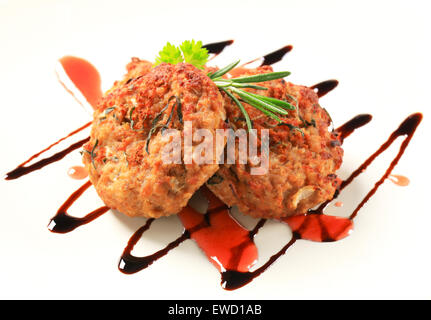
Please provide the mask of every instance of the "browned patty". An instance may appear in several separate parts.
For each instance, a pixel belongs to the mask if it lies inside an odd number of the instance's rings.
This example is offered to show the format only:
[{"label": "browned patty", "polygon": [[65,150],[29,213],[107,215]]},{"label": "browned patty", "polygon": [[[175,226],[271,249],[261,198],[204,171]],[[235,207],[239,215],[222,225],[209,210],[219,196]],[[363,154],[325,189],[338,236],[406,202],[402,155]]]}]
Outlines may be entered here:
[{"label": "browned patty", "polygon": [[[207,185],[220,199],[230,206],[237,205],[241,212],[256,217],[275,218],[289,216],[302,213],[324,201],[331,198],[339,185],[339,180],[334,172],[341,166],[343,151],[335,134],[328,130],[331,120],[326,110],[320,106],[316,93],[311,88],[292,84],[280,79],[262,83],[268,90],[247,89],[248,91],[288,101],[296,106],[296,110],[290,111],[288,116],[281,118],[287,125],[278,126],[276,121],[268,117],[249,105],[244,103],[245,108],[250,116],[254,129],[269,129],[270,146],[269,151],[269,169],[267,174],[261,175],[250,175],[251,163],[226,165],[220,165],[220,170],[208,181]],[[246,128],[244,118],[239,108],[225,95],[226,114],[233,129]],[[235,76],[272,72],[272,67],[265,66],[254,69],[240,69],[234,70]],[[298,127],[300,131],[291,128]]]},{"label": "browned patty", "polygon": [[[161,127],[154,131],[149,140],[148,153],[146,149],[149,132],[154,126],[153,120],[157,117],[157,124],[166,124],[173,110],[169,128],[177,128],[183,134],[184,127],[177,112],[171,108],[178,108],[177,99],[181,102],[182,121],[191,121],[194,130],[204,128],[215,134],[215,129],[224,128],[225,111],[223,98],[214,84],[204,72],[189,64],[162,64],[154,68],[147,62],[135,58],[128,66],[128,73],[123,80],[115,83],[112,89],[108,91],[100,102],[95,112],[90,141],[84,146],[83,161],[89,172],[90,179],[105,204],[130,216],[159,217],[177,213],[185,206],[194,192],[218,170],[218,166],[215,162],[216,153],[212,164],[165,164],[162,160],[161,152],[169,141],[162,139]],[[167,109],[162,111],[167,104]]]},{"label": "browned patty", "polygon": [[116,89],[121,86],[129,83],[134,79],[142,76],[149,72],[152,69],[153,65],[150,61],[142,60],[136,57],[133,57],[129,63],[126,66],[127,73],[123,76],[123,79],[114,82],[113,86],[105,93],[105,95]]}]

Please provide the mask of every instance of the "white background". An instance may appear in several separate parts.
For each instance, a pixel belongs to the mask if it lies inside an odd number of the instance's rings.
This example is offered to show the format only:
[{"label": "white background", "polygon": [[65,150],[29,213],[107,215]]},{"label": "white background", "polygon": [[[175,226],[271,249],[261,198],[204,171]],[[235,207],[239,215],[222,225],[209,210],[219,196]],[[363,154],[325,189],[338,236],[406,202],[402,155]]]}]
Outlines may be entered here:
[{"label": "white background", "polygon": [[[345,177],[382,143],[406,116],[417,111],[424,113],[424,120],[394,173],[407,176],[411,181],[409,187],[398,187],[388,180],[358,215],[353,234],[341,242],[324,244],[300,241],[261,276],[244,288],[231,292],[222,290],[218,273],[192,241],[188,241],[143,272],[127,276],[117,270],[118,259],[130,236],[146,220],[126,218],[119,213],[109,212],[92,223],[65,235],[49,233],[46,225],[69,194],[84,182],[69,179],[66,173],[69,167],[80,163],[79,152],[74,152],[62,161],[14,181],[0,181],[0,298],[145,299],[240,298],[263,299],[355,299],[430,298],[430,240],[431,216],[429,208],[429,141],[430,29],[428,1],[165,1],[1,1],[0,6],[0,39],[1,145],[0,172],[5,173],[34,153],[91,119],[89,114],[74,101],[58,83],[54,71],[57,59],[65,55],[76,55],[91,61],[101,72],[104,90],[123,75],[125,65],[134,55],[151,61],[167,41],[178,43],[186,39],[200,39],[205,43],[233,39],[236,43],[211,63],[223,65],[238,58],[245,62],[291,43],[294,48],[274,69],[291,71],[290,81],[308,86],[335,77],[341,84],[320,101],[329,111],[337,126],[360,113],[372,113],[373,121],[345,141],[345,160],[339,175]],[[343,207],[328,206],[327,213],[346,216],[384,171],[399,145],[399,141],[342,194]],[[179,235],[183,229],[175,216],[159,220],[138,244],[134,253],[139,255],[159,249]],[[289,229],[280,223],[268,223],[256,238],[262,263],[291,237]],[[71,210],[71,214],[82,215],[102,204],[92,189]],[[64,147],[86,135],[88,131],[59,146]]]}]

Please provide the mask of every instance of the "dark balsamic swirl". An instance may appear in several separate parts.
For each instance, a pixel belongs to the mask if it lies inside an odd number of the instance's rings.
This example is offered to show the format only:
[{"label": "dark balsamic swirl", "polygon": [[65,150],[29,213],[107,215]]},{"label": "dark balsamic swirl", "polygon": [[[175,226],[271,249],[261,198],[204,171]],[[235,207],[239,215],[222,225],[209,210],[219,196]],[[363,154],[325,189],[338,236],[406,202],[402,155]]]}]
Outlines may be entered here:
[{"label": "dark balsamic swirl", "polygon": [[207,49],[209,54],[213,54],[217,55],[221,53],[226,47],[232,45],[234,42],[234,40],[228,40],[224,41],[206,44],[202,46],[202,47]]},{"label": "dark balsamic swirl", "polygon": [[262,66],[267,65],[271,65],[282,60],[285,55],[293,49],[293,46],[291,45],[287,45],[275,51],[270,53],[263,56],[263,61],[261,65]]},{"label": "dark balsamic swirl", "polygon": [[94,220],[109,210],[111,209],[107,206],[103,206],[93,211],[81,218],[75,217],[68,214],[67,211],[80,196],[91,186],[91,182],[88,181],[73,193],[69,197],[65,202],[58,210],[56,214],[50,221],[48,225],[49,230],[55,233],[67,233],[77,228]]},{"label": "dark balsamic swirl", "polygon": [[323,81],[312,86],[309,88],[316,90],[316,92],[319,98],[325,95],[337,87],[339,83],[337,80],[333,79],[329,80]]}]

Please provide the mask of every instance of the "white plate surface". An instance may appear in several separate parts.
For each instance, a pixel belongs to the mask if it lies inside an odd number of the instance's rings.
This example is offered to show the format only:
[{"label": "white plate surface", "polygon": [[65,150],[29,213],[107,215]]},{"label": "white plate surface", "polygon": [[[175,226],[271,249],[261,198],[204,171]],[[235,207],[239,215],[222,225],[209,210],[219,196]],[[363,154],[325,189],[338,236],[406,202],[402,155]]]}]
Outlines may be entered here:
[{"label": "white plate surface", "polygon": [[[167,40],[176,43],[186,39],[200,39],[205,43],[232,39],[236,42],[211,62],[222,66],[238,58],[245,62],[291,43],[295,48],[274,69],[291,71],[290,82],[307,85],[334,78],[340,81],[339,87],[321,99],[321,105],[328,109],[336,125],[340,125],[359,113],[371,113],[374,120],[345,141],[345,160],[339,175],[345,177],[375,151],[404,118],[414,112],[422,112],[425,118],[394,173],[409,177],[411,184],[400,188],[388,180],[359,213],[353,234],[342,241],[326,244],[299,241],[265,273],[250,284],[233,292],[222,290],[217,270],[209,263],[193,241],[186,242],[143,272],[126,276],[117,270],[118,259],[131,235],[146,219],[133,219],[111,212],[69,234],[52,234],[46,227],[50,219],[69,194],[84,182],[67,178],[68,167],[81,163],[78,151],[55,164],[14,181],[1,181],[0,266],[0,298],[53,298],[178,299],[243,298],[248,299],[431,298],[430,256],[429,163],[429,81],[430,77],[429,4],[424,1],[363,1],[356,3],[341,1],[154,1],[4,1],[0,3],[0,79],[2,114],[0,171],[5,173],[47,145],[88,121],[90,117],[58,83],[54,71],[57,59],[65,55],[76,55],[91,61],[100,70],[105,90],[124,73],[124,66],[134,55],[151,61]],[[326,213],[347,216],[383,172],[400,145],[398,141],[342,194],[343,207],[329,206]],[[176,216],[155,221],[154,226],[138,244],[134,252],[138,255],[160,249],[183,231]],[[279,223],[269,222],[256,237],[262,263],[291,237],[289,228]],[[81,215],[102,204],[92,189],[76,203],[70,213]],[[87,131],[60,146],[64,147],[86,135]]]}]

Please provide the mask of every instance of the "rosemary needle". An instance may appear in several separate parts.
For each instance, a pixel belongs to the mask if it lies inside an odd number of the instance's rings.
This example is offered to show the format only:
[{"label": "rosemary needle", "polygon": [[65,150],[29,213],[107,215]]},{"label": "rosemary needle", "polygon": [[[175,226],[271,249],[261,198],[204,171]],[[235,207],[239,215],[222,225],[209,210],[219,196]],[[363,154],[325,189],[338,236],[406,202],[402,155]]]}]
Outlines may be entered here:
[{"label": "rosemary needle", "polygon": [[280,124],[283,123],[278,115],[284,116],[288,114],[288,110],[293,110],[296,108],[286,101],[273,98],[245,91],[244,88],[250,88],[260,90],[267,90],[267,88],[262,86],[256,85],[254,83],[269,81],[283,78],[291,74],[287,71],[277,72],[273,72],[235,78],[221,78],[238,65],[239,60],[213,73],[209,73],[208,75],[214,82],[217,87],[228,95],[238,107],[241,111],[246,121],[248,130],[252,130],[252,124],[249,116],[241,102],[236,96],[237,96],[244,102],[257,109],[269,117],[275,120]]}]

